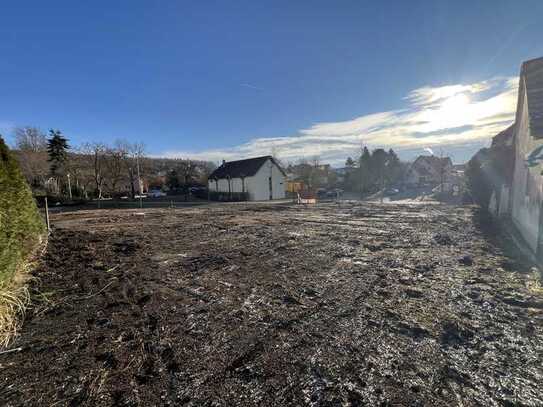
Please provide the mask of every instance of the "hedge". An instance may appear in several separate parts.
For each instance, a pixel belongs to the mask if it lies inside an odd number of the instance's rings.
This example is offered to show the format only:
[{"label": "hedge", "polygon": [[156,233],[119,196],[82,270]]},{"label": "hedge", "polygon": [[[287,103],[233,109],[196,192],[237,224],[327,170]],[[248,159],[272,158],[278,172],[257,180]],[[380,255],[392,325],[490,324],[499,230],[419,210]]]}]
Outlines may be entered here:
[{"label": "hedge", "polygon": [[10,282],[18,268],[40,240],[46,229],[43,220],[38,211],[30,189],[18,166],[17,162],[10,152],[2,137],[0,137],[0,288]]},{"label": "hedge", "polygon": [[232,193],[225,192],[209,191],[209,200],[214,201],[234,202],[249,201],[249,194],[240,192],[230,192]]}]

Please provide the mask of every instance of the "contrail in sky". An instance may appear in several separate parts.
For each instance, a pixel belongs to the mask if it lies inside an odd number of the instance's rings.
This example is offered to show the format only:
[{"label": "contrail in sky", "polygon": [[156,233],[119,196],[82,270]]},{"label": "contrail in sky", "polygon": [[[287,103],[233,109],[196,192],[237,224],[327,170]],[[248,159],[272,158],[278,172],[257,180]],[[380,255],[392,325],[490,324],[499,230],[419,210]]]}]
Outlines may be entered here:
[{"label": "contrail in sky", "polygon": [[255,90],[262,91],[263,89],[253,85],[246,83],[241,83],[240,86],[248,88]]}]

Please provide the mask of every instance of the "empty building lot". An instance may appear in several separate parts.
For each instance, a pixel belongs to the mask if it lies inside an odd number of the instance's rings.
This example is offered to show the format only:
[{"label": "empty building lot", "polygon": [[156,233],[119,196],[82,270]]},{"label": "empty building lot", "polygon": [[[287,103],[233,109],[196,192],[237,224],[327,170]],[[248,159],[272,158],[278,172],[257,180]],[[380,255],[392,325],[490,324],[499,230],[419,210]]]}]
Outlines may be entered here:
[{"label": "empty building lot", "polygon": [[33,303],[12,352],[0,354],[0,404],[9,406],[78,405],[294,406],[423,405],[543,405],[543,293],[530,265],[507,256],[498,232],[480,229],[474,208],[423,204],[354,204],[306,206],[284,205],[221,205],[194,208],[146,210],[145,216],[129,210],[83,211],[55,215],[48,250],[36,271],[32,287]]}]

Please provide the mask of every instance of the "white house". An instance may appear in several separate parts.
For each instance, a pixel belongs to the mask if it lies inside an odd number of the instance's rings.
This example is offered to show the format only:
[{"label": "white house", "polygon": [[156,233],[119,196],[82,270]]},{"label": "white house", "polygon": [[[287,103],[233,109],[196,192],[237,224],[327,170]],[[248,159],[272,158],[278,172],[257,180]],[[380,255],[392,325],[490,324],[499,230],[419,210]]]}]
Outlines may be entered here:
[{"label": "white house", "polygon": [[209,176],[208,185],[209,192],[217,192],[225,194],[242,193],[248,193],[248,200],[255,201],[259,201],[281,199],[285,199],[286,179],[286,174],[277,162],[272,156],[259,157],[235,161],[225,162]]},{"label": "white house", "polygon": [[543,235],[541,209],[543,201],[543,57],[522,63],[520,75],[517,107],[514,131],[514,146],[515,162],[511,195],[511,213],[512,219],[517,228],[535,253],[542,253]]}]

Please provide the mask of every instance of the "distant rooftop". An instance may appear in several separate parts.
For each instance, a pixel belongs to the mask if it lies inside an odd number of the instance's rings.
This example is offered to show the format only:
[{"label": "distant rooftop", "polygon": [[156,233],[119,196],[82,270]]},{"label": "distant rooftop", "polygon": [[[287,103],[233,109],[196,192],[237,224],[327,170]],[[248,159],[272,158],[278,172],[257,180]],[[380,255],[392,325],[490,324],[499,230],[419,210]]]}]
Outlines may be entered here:
[{"label": "distant rooftop", "polygon": [[254,176],[267,160],[272,160],[280,169],[284,174],[284,171],[272,156],[268,155],[269,156],[264,156],[240,160],[225,162],[210,175],[209,178],[213,179],[236,178]]}]

